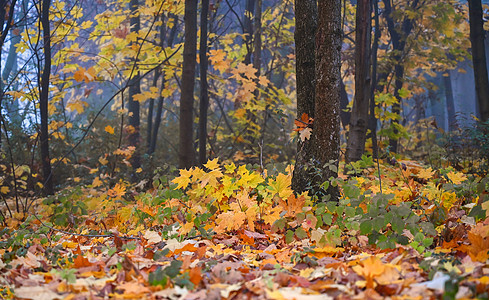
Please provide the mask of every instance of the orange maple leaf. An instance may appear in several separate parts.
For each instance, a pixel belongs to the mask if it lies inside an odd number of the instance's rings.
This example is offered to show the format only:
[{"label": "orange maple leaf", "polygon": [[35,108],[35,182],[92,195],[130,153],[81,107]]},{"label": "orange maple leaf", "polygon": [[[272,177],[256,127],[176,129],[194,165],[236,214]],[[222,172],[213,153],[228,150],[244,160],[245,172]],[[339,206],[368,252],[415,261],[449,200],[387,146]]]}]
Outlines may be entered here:
[{"label": "orange maple leaf", "polygon": [[125,195],[126,191],[126,187],[125,186],[120,184],[121,183],[117,183],[114,187],[113,189],[109,189],[108,192],[107,192],[110,197],[115,198],[121,197]]},{"label": "orange maple leaf", "polygon": [[307,113],[303,113],[301,116],[301,118],[299,119],[294,120],[294,124],[296,125],[297,128],[293,130],[295,131],[301,131],[309,127],[313,124],[313,118],[310,118]]}]

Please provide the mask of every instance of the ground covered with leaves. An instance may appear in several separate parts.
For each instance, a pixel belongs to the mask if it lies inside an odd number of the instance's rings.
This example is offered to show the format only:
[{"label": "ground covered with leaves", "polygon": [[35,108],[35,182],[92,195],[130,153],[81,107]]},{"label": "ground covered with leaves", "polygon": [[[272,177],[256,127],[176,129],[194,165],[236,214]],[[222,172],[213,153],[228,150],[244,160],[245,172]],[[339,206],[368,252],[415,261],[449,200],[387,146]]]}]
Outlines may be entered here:
[{"label": "ground covered with leaves", "polygon": [[26,216],[3,208],[6,219],[1,231],[0,252],[0,293],[3,298],[30,299],[99,299],[112,298],[135,299],[380,299],[387,297],[415,299],[441,298],[450,299],[488,298],[489,282],[489,177],[463,174],[451,168],[435,170],[411,161],[381,164],[378,170],[367,157],[353,165],[349,172],[326,184],[339,185],[341,192],[340,202],[316,202],[307,195],[294,195],[290,187],[291,169],[272,168],[267,170],[210,161],[202,169],[180,170],[178,177],[157,176],[151,184],[135,186],[121,181],[109,188],[79,187],[67,189],[53,197],[37,200]]}]

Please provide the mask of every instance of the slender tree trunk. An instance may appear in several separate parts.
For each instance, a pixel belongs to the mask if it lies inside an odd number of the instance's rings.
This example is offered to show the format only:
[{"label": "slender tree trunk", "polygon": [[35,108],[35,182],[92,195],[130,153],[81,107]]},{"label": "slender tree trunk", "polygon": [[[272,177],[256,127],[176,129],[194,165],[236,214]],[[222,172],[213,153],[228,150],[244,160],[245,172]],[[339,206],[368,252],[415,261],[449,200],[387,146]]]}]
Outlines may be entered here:
[{"label": "slender tree trunk", "polygon": [[346,163],[348,163],[360,160],[362,155],[364,154],[369,112],[369,101],[371,94],[371,71],[370,56],[371,34],[371,0],[357,0],[356,21],[355,56],[355,98],[353,103],[350,124],[346,153]]},{"label": "slender tree trunk", "polygon": [[254,41],[253,52],[253,67],[257,70],[256,75],[257,77],[260,76],[261,70],[261,61],[262,39],[261,37],[262,33],[262,0],[256,0],[256,5],[254,21],[254,38],[253,43]]},{"label": "slender tree trunk", "polygon": [[481,120],[484,122],[489,119],[489,84],[487,67],[486,63],[485,40],[485,32],[483,26],[483,13],[481,0],[468,0],[469,8],[470,32],[470,37],[472,48],[472,56],[474,71],[475,85]]},{"label": "slender tree trunk", "polygon": [[[162,92],[165,86],[165,80],[163,75],[159,94],[157,102],[157,110],[154,122],[151,143],[149,150],[151,154],[155,152],[159,128],[161,123],[163,109],[164,99],[161,95],[161,91]],[[172,47],[174,39],[175,38],[178,26],[178,19],[174,15],[172,16],[174,24],[170,32],[167,42],[167,47]],[[164,34],[162,29],[161,35],[163,40],[167,34]]]},{"label": "slender tree trunk", "polygon": [[[134,99],[134,96],[141,93],[140,84],[140,77],[138,67],[137,65],[130,83],[129,90],[128,104],[129,118],[128,123],[131,129],[128,138],[129,146],[135,147],[135,151],[130,160],[131,165],[134,170],[138,169],[141,165],[140,156],[140,145],[141,141],[140,134],[140,103]],[[138,14],[139,0],[131,0],[130,3],[131,19],[130,17],[131,32],[138,33],[140,30],[140,19]],[[131,180],[136,181],[137,179],[136,172],[132,172]],[[138,64],[138,58],[136,57],[133,63]]]},{"label": "slender tree trunk", "polygon": [[[155,131],[156,126],[156,122],[157,116],[154,116],[154,107],[155,99],[151,98],[150,101],[148,111],[148,117],[147,121],[148,125],[147,132],[147,154],[151,155],[154,151],[153,145],[155,145],[155,141],[153,141],[153,131]],[[155,72],[153,82],[153,86],[156,87],[160,76],[162,79],[162,83],[160,87],[157,99],[158,101],[157,105],[159,105],[159,100],[162,98],[161,93],[164,86],[164,77],[161,76],[162,72],[159,67]],[[159,46],[163,48],[164,46],[164,42],[166,38],[166,30],[167,26],[165,23],[165,16],[163,13],[161,16],[161,21],[162,23],[159,28],[160,30],[160,37]],[[155,120],[152,119],[155,118]]]},{"label": "slender tree trunk", "polygon": [[[152,138],[153,124],[154,106],[155,100],[156,99],[152,98],[148,100],[150,101],[149,102],[147,120],[146,141],[146,148],[147,154],[152,154],[152,152],[150,152],[150,148],[152,143],[151,138]],[[158,68],[156,71],[155,69],[153,80],[152,87],[156,87],[157,85],[158,80],[161,75],[161,72]]]},{"label": "slender tree trunk", "polygon": [[200,43],[199,53],[200,63],[200,105],[199,128],[199,160],[201,165],[205,164],[207,161],[206,145],[207,147],[207,117],[209,101],[208,97],[207,74],[208,63],[207,50],[208,19],[209,0],[202,0],[201,20]]},{"label": "slender tree trunk", "polygon": [[[294,35],[296,48],[296,65],[297,117],[300,119],[303,114],[307,114],[309,117],[314,118],[315,108],[316,77],[315,72],[315,66],[316,62],[315,57],[315,39],[317,27],[317,19],[318,13],[316,0],[295,0],[295,18],[296,22]],[[292,187],[297,194],[306,191],[309,178],[308,171],[308,166],[313,156],[311,140],[302,141],[299,139],[297,146],[297,153],[295,166],[292,181]]]},{"label": "slender tree trunk", "polygon": [[41,17],[41,22],[43,29],[43,40],[44,64],[41,78],[40,93],[40,120],[41,122],[40,135],[41,157],[44,182],[44,195],[51,195],[54,193],[52,169],[51,167],[49,151],[48,112],[50,78],[51,66],[51,50],[49,12],[50,4],[51,0],[42,0]]},{"label": "slender tree trunk", "polygon": [[186,0],[184,17],[185,23],[185,35],[183,59],[183,66],[181,88],[180,115],[179,125],[180,129],[179,160],[179,164],[180,168],[189,168],[193,166],[195,162],[195,158],[193,144],[193,114],[194,94],[195,76],[196,54],[197,32],[197,0]]},{"label": "slender tree trunk", "polygon": [[[0,0],[0,57],[1,57],[4,44],[6,37],[10,30],[12,23],[16,1],[17,0],[13,0],[10,4],[9,1],[4,0]],[[0,82],[0,120],[4,119],[2,115],[3,108],[2,104],[3,104],[4,91],[3,82]],[[0,128],[0,149],[2,145],[1,125]],[[0,59],[0,70],[2,67],[2,62]],[[9,10],[7,14],[7,6]],[[8,20],[4,18],[8,16]]]},{"label": "slender tree trunk", "polygon": [[245,39],[245,44],[247,51],[244,62],[246,64],[250,64],[251,62],[251,58],[253,50],[252,48],[253,30],[253,16],[255,4],[255,0],[246,0],[245,14],[244,19],[244,33],[246,34]]},{"label": "slender tree trunk", "polygon": [[344,80],[341,80],[340,85],[341,90],[340,93],[340,116],[341,122],[344,128],[349,125],[351,117],[351,112],[347,110],[348,108],[349,100],[348,95],[346,91],[346,87],[343,81]]},{"label": "slender tree trunk", "polygon": [[[400,115],[402,98],[399,96],[399,92],[402,87],[404,74],[403,53],[405,49],[407,38],[411,32],[413,27],[412,19],[406,16],[401,24],[401,28],[397,28],[393,16],[393,12],[391,0],[383,0],[385,8],[385,16],[389,33],[390,34],[394,52],[393,59],[395,63],[394,72],[394,96],[399,101],[393,105],[392,110],[393,113]],[[390,152],[398,152],[398,138],[389,138]],[[419,0],[413,0],[410,6],[414,10],[418,8]],[[395,127],[399,124],[399,120],[393,120],[392,125],[394,128],[394,135],[398,133],[398,131]]]},{"label": "slender tree trunk", "polygon": [[372,142],[373,157],[378,159],[377,133],[377,120],[375,114],[375,109],[376,105],[375,100],[375,92],[378,87],[378,80],[377,76],[378,62],[377,56],[379,43],[381,35],[381,32],[379,27],[379,23],[378,1],[374,0],[372,2],[374,14],[374,25],[375,29],[374,38],[372,45],[372,51],[371,55],[372,63],[372,74],[371,89],[370,94],[371,92],[369,107],[369,123],[368,127],[370,131],[370,135]]},{"label": "slender tree trunk", "polygon": [[449,131],[453,131],[457,128],[457,124],[455,110],[453,91],[452,88],[450,72],[448,70],[448,76],[443,76],[445,93],[446,99],[447,112],[448,122],[448,127]]}]

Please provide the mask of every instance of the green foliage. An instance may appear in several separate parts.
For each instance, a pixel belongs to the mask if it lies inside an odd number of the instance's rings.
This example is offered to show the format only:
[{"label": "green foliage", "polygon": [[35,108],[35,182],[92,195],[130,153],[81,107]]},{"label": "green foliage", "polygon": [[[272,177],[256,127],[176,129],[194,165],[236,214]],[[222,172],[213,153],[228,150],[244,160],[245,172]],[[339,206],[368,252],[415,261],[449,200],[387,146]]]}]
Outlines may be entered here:
[{"label": "green foliage", "polygon": [[148,280],[151,285],[159,285],[164,288],[168,285],[171,280],[176,280],[176,278],[180,273],[180,269],[183,263],[182,261],[177,260],[173,260],[170,265],[164,268],[163,267],[159,267],[154,271],[149,274]]},{"label": "green foliage", "polygon": [[72,226],[78,226],[82,220],[81,217],[87,213],[87,206],[84,200],[84,195],[81,187],[76,187],[76,188],[64,190],[64,191],[55,195],[56,196],[49,197],[43,200],[43,204],[51,206],[53,210],[51,217],[51,222],[58,226],[65,227],[69,225]]}]

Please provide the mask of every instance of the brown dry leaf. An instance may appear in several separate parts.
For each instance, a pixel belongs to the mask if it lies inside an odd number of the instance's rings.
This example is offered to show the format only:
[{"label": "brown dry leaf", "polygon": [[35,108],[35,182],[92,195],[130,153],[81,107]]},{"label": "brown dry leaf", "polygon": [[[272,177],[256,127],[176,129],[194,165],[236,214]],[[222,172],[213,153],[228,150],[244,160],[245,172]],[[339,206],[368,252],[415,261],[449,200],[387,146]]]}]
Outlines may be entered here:
[{"label": "brown dry leaf", "polygon": [[20,287],[15,289],[15,295],[17,298],[30,299],[41,300],[45,300],[62,299],[65,297],[60,295],[51,290],[46,286],[35,286],[33,287]]},{"label": "brown dry leaf", "polygon": [[41,267],[40,258],[38,257],[34,254],[28,251],[25,257],[18,257],[11,262],[10,264],[15,267],[16,266],[20,264],[31,268],[37,268]]},{"label": "brown dry leaf", "polygon": [[144,238],[148,240],[148,245],[156,244],[162,241],[162,239],[158,232],[150,230],[147,230],[144,235]]},{"label": "brown dry leaf", "polygon": [[146,287],[140,283],[136,281],[131,281],[129,282],[125,282],[117,286],[117,289],[124,291],[125,296],[129,295],[127,294],[135,295],[135,296],[151,292],[150,289]]}]

